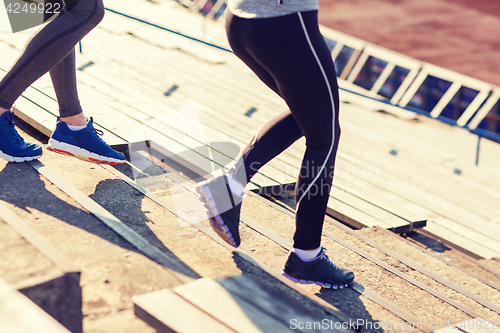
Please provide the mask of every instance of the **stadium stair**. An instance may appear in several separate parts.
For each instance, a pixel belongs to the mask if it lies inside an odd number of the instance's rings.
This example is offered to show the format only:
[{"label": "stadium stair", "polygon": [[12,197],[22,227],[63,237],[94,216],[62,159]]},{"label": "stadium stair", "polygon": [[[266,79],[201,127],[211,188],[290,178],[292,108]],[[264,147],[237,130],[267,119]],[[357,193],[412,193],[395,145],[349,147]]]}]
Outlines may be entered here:
[{"label": "stadium stair", "polygon": [[[301,140],[255,177],[244,199],[241,223],[242,246],[236,251],[211,232],[194,189],[194,182],[229,164],[234,156],[233,145],[219,149],[215,142],[243,146],[266,120],[284,110],[283,102],[268,92],[233,56],[108,13],[105,21],[83,41],[84,53],[79,56],[79,85],[84,105],[105,133],[104,140],[127,153],[130,161],[118,167],[96,165],[48,152],[39,161],[20,164],[0,162],[2,221],[21,221],[48,242],[76,268],[62,270],[36,243],[7,224],[0,224],[8,236],[0,246],[17,241],[40,265],[41,283],[69,272],[79,272],[84,332],[313,332],[432,332],[456,326],[461,332],[474,332],[500,319],[500,266],[494,241],[496,230],[498,185],[484,186],[498,174],[487,165],[474,169],[451,142],[455,139],[474,140],[458,129],[443,128],[434,121],[405,114],[399,117],[378,111],[379,103],[343,92],[343,136],[339,152],[336,184],[329,207],[338,219],[327,216],[322,241],[334,262],[355,272],[357,280],[348,288],[333,290],[312,285],[298,286],[279,274],[291,247],[294,228],[293,203],[275,197],[256,194],[263,189],[293,183],[303,149]],[[57,108],[47,76],[26,91],[15,108],[26,141],[46,143],[54,125]],[[1,276],[21,291],[33,268],[30,262],[14,262],[12,267],[0,268]],[[22,41],[2,36],[0,46],[8,57],[1,59],[0,67],[5,68],[21,47]],[[439,237],[426,229],[436,230],[443,221],[465,226],[465,233]],[[396,234],[388,230],[426,219],[427,227]],[[442,145],[426,138],[447,132],[450,137]],[[377,170],[377,177],[356,176],[356,165],[362,171]],[[360,185],[365,192],[356,193],[348,184]],[[478,221],[488,221],[492,227],[486,231]],[[13,248],[1,254],[11,260]],[[473,241],[455,241],[465,234]],[[69,309],[57,309],[58,314],[68,314]],[[351,220],[358,227],[354,229],[345,224]],[[205,133],[203,139],[196,135],[199,128]],[[405,131],[423,139],[419,143]]]}]

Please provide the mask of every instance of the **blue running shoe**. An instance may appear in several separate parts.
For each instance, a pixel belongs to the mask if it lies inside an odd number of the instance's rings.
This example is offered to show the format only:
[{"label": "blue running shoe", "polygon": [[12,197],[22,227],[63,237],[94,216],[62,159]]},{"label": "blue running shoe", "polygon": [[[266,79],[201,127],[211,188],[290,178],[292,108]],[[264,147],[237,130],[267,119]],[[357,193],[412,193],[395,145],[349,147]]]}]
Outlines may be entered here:
[{"label": "blue running shoe", "polygon": [[199,196],[200,200],[204,205],[206,209],[211,227],[225,242],[235,247],[240,246],[239,224],[240,220],[241,200],[243,199],[232,193],[227,182],[226,175],[214,177],[197,185],[196,189]]},{"label": "blue running shoe", "polygon": [[104,134],[100,130],[93,128],[93,119],[91,116],[86,128],[76,131],[71,130],[66,123],[61,122],[59,118],[57,123],[56,128],[51,137],[48,144],[47,149],[54,152],[75,157],[88,162],[111,165],[116,165],[125,163],[125,158],[124,154],[114,150],[99,137]]},{"label": "blue running shoe", "polygon": [[15,129],[14,118],[14,112],[8,111],[1,115],[0,116],[0,156],[10,162],[15,162],[19,163],[27,161],[31,161],[39,158],[43,155],[43,151],[40,145],[25,142]]},{"label": "blue running shoe", "polygon": [[354,273],[346,269],[337,267],[327,256],[325,253],[326,249],[321,247],[321,251],[317,257],[317,258],[307,262],[302,260],[293,252],[291,252],[282,272],[283,275],[296,283],[305,284],[316,284],[326,288],[341,289],[350,285],[354,279]]}]

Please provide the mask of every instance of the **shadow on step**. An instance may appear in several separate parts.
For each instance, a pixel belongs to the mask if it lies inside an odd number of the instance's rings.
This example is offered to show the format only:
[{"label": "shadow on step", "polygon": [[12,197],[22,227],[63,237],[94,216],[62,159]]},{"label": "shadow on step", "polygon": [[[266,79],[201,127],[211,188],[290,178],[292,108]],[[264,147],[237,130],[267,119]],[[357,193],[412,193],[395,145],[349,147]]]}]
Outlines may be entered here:
[{"label": "shadow on step", "polygon": [[[351,288],[340,289],[338,290],[317,287],[318,291],[314,291],[315,295],[332,305],[342,312],[352,318],[349,328],[359,332],[384,332],[384,323],[374,319],[360,298],[360,294]],[[250,276],[261,284],[266,286],[276,294],[279,294],[282,301],[290,305],[299,304],[303,307],[308,308],[315,313],[324,312],[318,309],[324,309],[317,303],[284,284],[274,277],[255,265],[245,260],[240,256],[235,254],[233,257],[235,262],[244,275]],[[325,311],[323,318],[315,317],[322,325],[317,324],[323,329],[328,326],[330,315]],[[308,286],[304,286],[307,290],[312,291]],[[291,328],[294,322],[290,322]]]},{"label": "shadow on step", "polygon": [[[32,216],[25,216],[25,220],[48,227],[56,219],[86,231],[116,245],[131,251],[138,252],[136,248],[86,211],[77,207],[75,203],[60,191],[56,186],[45,180],[31,166],[26,163],[17,164],[8,162],[0,172],[0,199],[21,209]],[[186,265],[169,250],[154,234],[146,225],[147,218],[142,210],[142,200],[144,196],[127,185],[120,180],[103,180],[97,186],[94,193],[90,197],[165,254],[181,268],[181,273],[194,278],[200,277],[196,272]],[[37,211],[47,215],[47,219],[35,211]]]},{"label": "shadow on step", "polygon": [[202,277],[183,262],[170,250],[164,244],[146,224],[152,222],[146,215],[147,211],[143,211],[143,200],[146,196],[121,180],[117,179],[107,179],[99,182],[96,187],[94,193],[89,196],[92,199],[145,239],[152,245],[157,248],[181,266],[184,271],[182,273],[194,278]]}]

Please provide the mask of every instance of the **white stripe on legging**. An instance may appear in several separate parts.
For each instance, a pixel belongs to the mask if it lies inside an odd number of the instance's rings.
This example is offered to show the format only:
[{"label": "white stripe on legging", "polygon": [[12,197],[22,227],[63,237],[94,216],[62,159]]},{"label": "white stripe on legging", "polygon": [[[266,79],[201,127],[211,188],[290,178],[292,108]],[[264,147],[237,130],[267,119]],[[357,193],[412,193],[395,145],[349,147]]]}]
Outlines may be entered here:
[{"label": "white stripe on legging", "polygon": [[328,78],[319,58],[308,35],[307,29],[303,20],[302,16],[300,12],[297,12],[306,38],[308,42],[312,52],[319,66],[324,78],[328,88],[332,105],[333,120],[332,127],[332,143],[330,149],[326,158],[320,170],[317,175],[312,182],[301,196],[297,202],[296,207],[296,211],[298,211],[300,203],[306,194],[311,188],[318,179],[325,168],[328,160],[332,152],[334,146],[335,140],[335,107],[334,100],[330,84],[329,83]]}]

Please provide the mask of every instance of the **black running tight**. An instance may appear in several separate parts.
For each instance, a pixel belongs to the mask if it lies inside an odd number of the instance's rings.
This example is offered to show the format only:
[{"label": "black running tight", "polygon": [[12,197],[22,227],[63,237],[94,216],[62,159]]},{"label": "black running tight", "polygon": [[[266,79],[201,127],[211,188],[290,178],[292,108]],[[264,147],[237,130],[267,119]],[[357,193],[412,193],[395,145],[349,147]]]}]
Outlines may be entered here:
[{"label": "black running tight", "polygon": [[290,110],[272,120],[259,130],[254,139],[244,150],[242,156],[236,165],[235,178],[248,182],[259,168],[278,155],[302,136],[306,137],[306,149],[295,190],[296,206],[296,231],[294,237],[294,247],[305,250],[314,249],[320,246],[323,223],[332,184],[335,159],[340,136],[340,129],[338,117],[339,103],[337,78],[331,54],[319,29],[316,11],[308,11],[274,18],[254,19],[246,19],[227,14],[226,30],[229,42],[235,54],[270,88],[285,100]]}]

